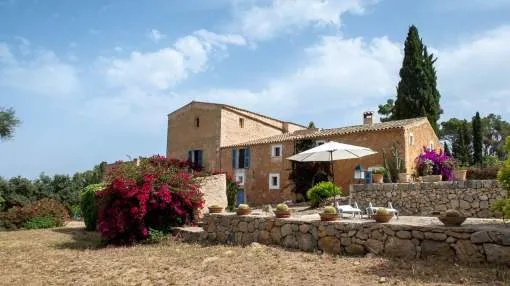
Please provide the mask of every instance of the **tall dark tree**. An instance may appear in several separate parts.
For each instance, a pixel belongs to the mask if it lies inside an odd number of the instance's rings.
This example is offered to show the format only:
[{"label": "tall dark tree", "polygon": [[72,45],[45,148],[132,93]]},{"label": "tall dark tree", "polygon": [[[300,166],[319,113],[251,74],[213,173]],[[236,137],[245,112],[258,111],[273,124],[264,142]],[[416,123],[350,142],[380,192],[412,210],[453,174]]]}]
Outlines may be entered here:
[{"label": "tall dark tree", "polygon": [[452,154],[450,150],[449,146],[445,141],[444,143],[444,153],[449,156],[453,155]]},{"label": "tall dark tree", "polygon": [[462,124],[458,127],[458,135],[452,145],[452,149],[454,158],[458,161],[461,166],[467,166],[471,164],[471,157],[472,159],[471,152],[472,154],[471,147],[471,135],[469,132],[469,125],[467,120],[463,120]]},{"label": "tall dark tree", "polygon": [[405,42],[403,63],[399,73],[400,79],[397,88],[397,97],[395,102],[388,100],[386,104],[379,105],[379,113],[384,116],[383,120],[394,120],[412,118],[426,116],[437,134],[438,130],[437,122],[442,112],[440,105],[440,94],[437,88],[436,82],[437,78],[434,66],[436,59],[433,54],[429,54],[425,46],[420,38],[416,27],[413,24],[409,29],[407,37]]},{"label": "tall dark tree", "polygon": [[21,123],[19,119],[16,117],[15,112],[12,108],[6,108],[0,107],[0,140],[4,141],[5,140],[11,139],[13,137],[15,128]]},{"label": "tall dark tree", "polygon": [[481,165],[483,161],[483,152],[482,150],[483,146],[482,124],[479,112],[476,112],[476,114],[472,120],[473,140],[473,163]]},{"label": "tall dark tree", "polygon": [[313,121],[310,121],[308,125],[307,129],[315,129],[316,127]]}]

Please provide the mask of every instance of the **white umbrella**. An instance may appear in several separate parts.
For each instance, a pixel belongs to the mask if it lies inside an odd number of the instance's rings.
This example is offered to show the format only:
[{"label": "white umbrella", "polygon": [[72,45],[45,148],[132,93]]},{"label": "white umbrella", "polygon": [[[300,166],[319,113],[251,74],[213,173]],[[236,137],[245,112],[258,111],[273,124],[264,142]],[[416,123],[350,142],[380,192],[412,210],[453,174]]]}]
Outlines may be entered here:
[{"label": "white umbrella", "polygon": [[[287,159],[300,162],[330,162],[338,160],[353,159],[359,158],[378,153],[369,148],[330,141],[329,142],[299,153],[287,158]],[[333,182],[334,180],[334,171],[333,173]]]}]

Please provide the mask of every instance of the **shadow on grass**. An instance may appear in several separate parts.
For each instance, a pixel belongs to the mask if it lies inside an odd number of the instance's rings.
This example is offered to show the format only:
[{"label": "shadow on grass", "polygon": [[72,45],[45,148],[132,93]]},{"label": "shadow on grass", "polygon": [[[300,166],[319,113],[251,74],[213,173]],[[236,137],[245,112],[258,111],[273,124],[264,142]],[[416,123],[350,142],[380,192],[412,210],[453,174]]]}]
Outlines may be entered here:
[{"label": "shadow on grass", "polygon": [[87,231],[83,228],[68,228],[64,227],[62,228],[58,228],[52,229],[52,231],[72,236],[71,237],[72,241],[68,241],[56,244],[54,248],[61,249],[87,250],[99,249],[107,247],[106,246],[101,239],[98,232],[91,231]]},{"label": "shadow on grass", "polygon": [[374,275],[400,281],[410,281],[424,283],[456,284],[483,285],[510,285],[510,268],[504,265],[473,264],[469,265],[465,264],[461,265],[451,262],[432,260],[434,259],[422,260],[382,259],[379,264],[368,267],[361,271],[369,275]]}]

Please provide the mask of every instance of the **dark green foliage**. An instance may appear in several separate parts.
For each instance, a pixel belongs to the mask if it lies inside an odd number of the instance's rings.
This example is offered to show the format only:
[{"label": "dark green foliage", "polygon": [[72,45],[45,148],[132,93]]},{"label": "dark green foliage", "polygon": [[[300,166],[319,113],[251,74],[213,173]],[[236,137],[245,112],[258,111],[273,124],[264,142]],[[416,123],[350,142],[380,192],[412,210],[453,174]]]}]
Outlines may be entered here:
[{"label": "dark green foliage", "polygon": [[44,216],[40,217],[35,217],[30,219],[24,223],[23,228],[28,229],[40,229],[56,227],[58,225],[57,224],[54,218],[50,216]]},{"label": "dark green foliage", "polygon": [[471,135],[469,131],[468,122],[464,119],[458,128],[457,133],[455,140],[452,144],[452,149],[454,158],[455,158],[460,166],[469,166],[471,163],[472,146],[471,145]]},{"label": "dark green foliage", "polygon": [[506,199],[497,201],[491,207],[492,210],[501,212],[504,220],[510,218],[510,137],[506,138],[505,150],[508,156],[508,159],[506,159],[498,173],[497,179],[502,185],[506,189],[507,193]]},{"label": "dark green foliage", "polygon": [[315,129],[316,127],[313,121],[310,121],[307,128],[310,129]]},{"label": "dark green foliage", "polygon": [[452,156],[452,154],[450,150],[449,145],[445,142],[444,141],[443,147],[445,154],[449,156]]},{"label": "dark green foliage", "polygon": [[327,199],[338,195],[342,195],[342,189],[331,182],[321,182],[310,188],[307,192],[307,197],[310,201],[312,207],[317,207],[323,202]]},{"label": "dark green foliage", "polygon": [[35,218],[46,217],[51,217],[55,222],[55,226],[64,226],[65,221],[69,219],[69,215],[67,209],[62,204],[57,201],[52,199],[45,198],[43,199],[29,203],[22,207],[13,207],[5,212],[0,213],[0,220],[1,226],[10,229],[17,229],[23,227],[25,223]]},{"label": "dark green foliage", "polygon": [[98,212],[98,208],[96,198],[96,193],[104,188],[103,184],[91,184],[84,188],[83,192],[81,193],[80,206],[81,212],[83,216],[87,231],[88,230],[96,230],[96,225]]},{"label": "dark green foliage", "polygon": [[15,112],[12,108],[7,108],[0,107],[0,140],[3,140],[2,141],[11,139],[13,137],[15,128],[21,123],[19,119],[16,117]]},{"label": "dark green foliage", "polygon": [[467,180],[493,180],[497,179],[497,175],[500,168],[500,166],[487,166],[482,168],[478,167],[471,167],[467,169]]},{"label": "dark green foliage", "polygon": [[399,173],[403,173],[405,170],[404,162],[400,156],[397,144],[393,142],[389,156],[384,148],[383,151],[384,169],[386,170],[385,174],[389,182],[398,182]]},{"label": "dark green foliage", "polygon": [[482,125],[480,116],[479,112],[476,112],[476,114],[472,121],[473,139],[473,164],[477,164],[481,166],[483,161],[482,144],[483,144]]},{"label": "dark green foliage", "polygon": [[419,36],[417,28],[413,25],[409,29],[405,43],[403,63],[399,73],[400,79],[397,88],[397,96],[395,101],[388,100],[386,104],[379,105],[379,113],[384,116],[383,121],[422,117],[427,117],[434,130],[438,132],[437,122],[442,112],[440,105],[440,94],[436,85],[437,78],[434,66],[436,59],[433,54],[429,54],[426,47],[422,42]]},{"label": "dark green foliage", "polygon": [[149,228],[149,235],[147,239],[142,242],[148,244],[153,244],[161,242],[167,235],[167,232],[151,228]]},{"label": "dark green foliage", "polygon": [[227,207],[229,211],[233,211],[235,208],[236,202],[236,198],[238,193],[241,189],[237,182],[230,176],[227,176],[227,184],[226,188],[227,194],[227,199],[228,207]]}]

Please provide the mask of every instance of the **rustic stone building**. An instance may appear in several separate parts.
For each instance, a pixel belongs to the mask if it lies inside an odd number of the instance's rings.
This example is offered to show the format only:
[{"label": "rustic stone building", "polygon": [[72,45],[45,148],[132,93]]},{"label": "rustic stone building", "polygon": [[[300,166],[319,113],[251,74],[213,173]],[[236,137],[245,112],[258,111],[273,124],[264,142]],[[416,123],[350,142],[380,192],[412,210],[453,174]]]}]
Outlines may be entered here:
[{"label": "rustic stone building", "polygon": [[294,154],[294,144],[299,140],[310,139],[319,144],[329,141],[334,141],[371,148],[380,153],[360,159],[338,161],[334,162],[335,183],[343,188],[347,194],[349,185],[354,182],[354,169],[358,164],[365,168],[383,166],[382,150],[389,151],[394,143],[397,147],[409,173],[414,169],[414,161],[424,146],[435,148],[439,146],[439,141],[426,118],[418,118],[379,123],[374,122],[373,114],[369,112],[363,113],[363,122],[359,125],[329,129],[308,129],[298,124],[282,121],[228,105],[198,102],[192,102],[168,115],[167,156],[198,162],[208,169],[222,169],[231,173],[237,178],[244,190],[239,196],[238,201],[257,205],[295,199],[293,182],[289,178],[292,167],[291,161],[284,159]]}]

